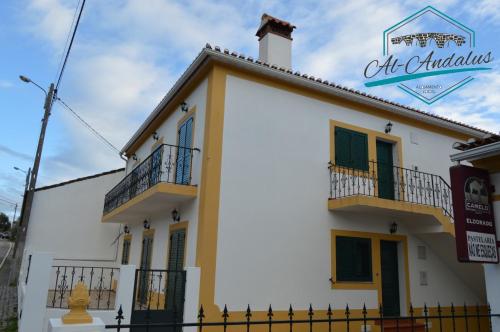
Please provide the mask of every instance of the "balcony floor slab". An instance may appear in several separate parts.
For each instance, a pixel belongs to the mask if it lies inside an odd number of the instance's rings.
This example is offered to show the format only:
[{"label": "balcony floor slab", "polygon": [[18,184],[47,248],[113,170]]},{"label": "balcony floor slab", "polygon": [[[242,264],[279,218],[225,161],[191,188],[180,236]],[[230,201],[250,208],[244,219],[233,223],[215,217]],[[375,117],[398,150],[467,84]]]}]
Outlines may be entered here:
[{"label": "balcony floor slab", "polygon": [[[433,233],[437,228],[441,232],[448,233],[454,236],[455,232],[454,225],[449,217],[444,214],[441,208],[419,204],[411,203],[403,201],[398,201],[368,196],[357,195],[353,196],[328,200],[328,209],[331,211],[353,211],[364,212],[372,214],[387,215],[404,219],[410,227],[416,216],[419,220],[419,225],[413,225],[415,229],[421,228],[422,231],[432,230]],[[436,225],[440,227],[432,227]]]},{"label": "balcony floor slab", "polygon": [[103,215],[102,222],[134,223],[143,221],[144,216],[154,214],[163,211],[168,211],[173,208],[178,204],[196,198],[197,194],[197,186],[173,184],[171,183],[158,183],[152,187],[111,211]]}]

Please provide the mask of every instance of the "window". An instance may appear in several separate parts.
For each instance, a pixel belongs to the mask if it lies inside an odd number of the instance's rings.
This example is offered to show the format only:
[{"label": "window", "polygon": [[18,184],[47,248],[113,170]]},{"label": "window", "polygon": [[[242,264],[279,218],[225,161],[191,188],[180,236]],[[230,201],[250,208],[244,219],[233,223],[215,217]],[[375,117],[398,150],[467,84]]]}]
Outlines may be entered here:
[{"label": "window", "polygon": [[131,243],[131,237],[129,234],[127,237],[127,234],[124,238],[123,244],[122,257],[121,263],[122,265],[126,265],[129,264],[130,247]]},{"label": "window", "polygon": [[336,278],[338,282],[347,281],[367,282],[372,281],[372,266],[371,243],[371,239],[364,238],[337,236],[336,239]]},{"label": "window", "polygon": [[179,126],[178,131],[178,149],[176,161],[177,168],[176,169],[176,174],[175,183],[180,184],[190,184],[191,170],[191,161],[192,155],[191,146],[192,148],[194,118],[192,116],[187,119]]},{"label": "window", "polygon": [[362,133],[340,127],[335,127],[335,165],[367,171],[369,169],[368,164],[368,139],[367,134]]}]

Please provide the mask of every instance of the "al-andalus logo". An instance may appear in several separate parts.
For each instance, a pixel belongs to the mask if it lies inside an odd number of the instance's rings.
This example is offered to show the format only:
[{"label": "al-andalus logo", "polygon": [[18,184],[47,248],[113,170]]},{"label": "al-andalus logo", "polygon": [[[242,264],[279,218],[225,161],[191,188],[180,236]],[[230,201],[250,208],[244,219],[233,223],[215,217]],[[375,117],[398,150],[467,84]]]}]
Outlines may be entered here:
[{"label": "al-andalus logo", "polygon": [[428,6],[390,27],[383,32],[383,58],[370,61],[364,69],[364,75],[367,80],[364,86],[369,87],[388,85],[395,85],[403,91],[427,104],[431,104],[465,85],[473,80],[473,76],[479,72],[492,69],[489,65],[494,59],[491,51],[480,50],[476,46],[476,35],[475,31],[433,7]]}]

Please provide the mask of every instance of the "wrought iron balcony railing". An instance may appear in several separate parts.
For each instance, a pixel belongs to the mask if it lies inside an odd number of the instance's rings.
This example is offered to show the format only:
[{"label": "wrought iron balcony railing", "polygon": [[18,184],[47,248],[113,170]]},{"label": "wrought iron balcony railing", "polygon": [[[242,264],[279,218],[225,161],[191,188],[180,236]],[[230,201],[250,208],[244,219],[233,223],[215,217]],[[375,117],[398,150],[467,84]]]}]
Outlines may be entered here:
[{"label": "wrought iron balcony railing", "polygon": [[194,153],[201,151],[196,148],[190,148],[167,144],[161,144],[155,151],[128,174],[112,189],[105,195],[104,214],[108,213],[127,202],[141,193],[161,182],[171,183],[181,185],[192,185],[192,166]]},{"label": "wrought iron balcony railing", "polygon": [[436,207],[441,208],[445,215],[453,219],[453,210],[451,192],[451,187],[441,176],[381,163],[374,161],[370,161],[365,169],[357,169],[336,165],[329,161],[330,177],[330,199],[336,199],[354,196],[368,196]]}]

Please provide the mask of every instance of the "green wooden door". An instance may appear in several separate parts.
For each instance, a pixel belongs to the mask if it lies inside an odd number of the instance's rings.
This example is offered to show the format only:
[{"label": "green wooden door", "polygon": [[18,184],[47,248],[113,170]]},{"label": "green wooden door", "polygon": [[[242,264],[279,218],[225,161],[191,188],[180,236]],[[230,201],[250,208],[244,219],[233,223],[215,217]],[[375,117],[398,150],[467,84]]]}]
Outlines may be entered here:
[{"label": "green wooden door", "polygon": [[381,249],[381,266],[382,288],[382,301],[384,316],[399,316],[400,314],[399,276],[397,246],[397,242],[391,241],[381,241],[380,245]]},{"label": "green wooden door", "polygon": [[170,236],[169,247],[168,268],[166,298],[166,306],[167,310],[174,310],[177,314],[182,313],[184,300],[184,274],[183,270],[184,266],[184,257],[186,232],[185,229],[179,229],[172,232]]},{"label": "green wooden door", "polygon": [[376,145],[377,151],[377,164],[378,186],[378,197],[386,199],[394,199],[394,187],[393,164],[393,150],[392,152],[393,144],[381,141],[377,141]]}]

